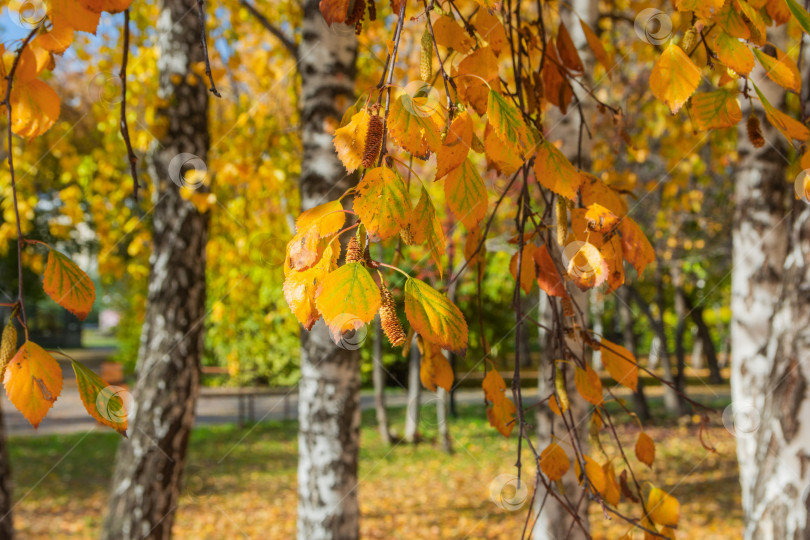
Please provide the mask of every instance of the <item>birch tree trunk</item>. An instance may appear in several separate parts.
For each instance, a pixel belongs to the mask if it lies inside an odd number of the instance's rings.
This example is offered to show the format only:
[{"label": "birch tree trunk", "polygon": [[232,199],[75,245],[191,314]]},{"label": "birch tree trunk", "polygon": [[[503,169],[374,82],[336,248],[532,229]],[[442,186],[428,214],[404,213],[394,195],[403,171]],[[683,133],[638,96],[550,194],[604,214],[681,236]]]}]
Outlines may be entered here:
[{"label": "birch tree trunk", "polygon": [[[810,276],[808,272],[810,211],[804,201],[789,202],[793,197],[793,188],[785,176],[787,162],[783,139],[763,122],[767,144],[758,149],[753,148],[741,128],[739,137],[741,159],[735,179],[736,206],[733,237],[731,356],[732,404],[724,416],[726,426],[736,435],[746,539],[806,539],[810,531],[807,521],[807,495],[810,478],[807,461],[810,456],[810,432],[805,420],[810,412],[806,381],[810,373],[810,336],[807,325],[810,318]],[[764,90],[771,103],[781,103],[783,93],[768,83]]]},{"label": "birch tree trunk", "polygon": [[[357,498],[357,472],[360,418],[359,397],[359,355],[355,346],[340,348],[332,341],[327,328],[321,319],[310,332],[301,332],[301,377],[299,389],[298,539],[303,540],[355,539],[359,534],[359,510]],[[343,112],[353,101],[356,72],[357,41],[352,28],[339,24],[328,27],[320,13],[318,0],[305,0],[302,27],[302,39],[298,48],[301,79],[301,133],[303,148],[300,185],[302,211],[336,198],[357,181],[355,177],[347,175],[334,150],[332,135],[325,130],[330,121],[339,122]]]},{"label": "birch tree trunk", "polygon": [[205,59],[199,44],[201,25],[195,0],[163,0],[157,25],[159,82],[158,96],[168,104],[157,109],[158,121],[165,124],[165,131],[147,158],[153,189],[153,246],[146,312],[136,370],[137,378],[129,408],[129,437],[119,448],[107,514],[102,536],[110,540],[154,538],[170,539],[179,497],[181,480],[198,392],[199,368],[203,345],[203,325],[205,313],[205,277],[208,218],[180,196],[180,185],[206,190],[189,171],[204,171],[209,145],[207,113],[208,95],[206,82],[191,67]]}]

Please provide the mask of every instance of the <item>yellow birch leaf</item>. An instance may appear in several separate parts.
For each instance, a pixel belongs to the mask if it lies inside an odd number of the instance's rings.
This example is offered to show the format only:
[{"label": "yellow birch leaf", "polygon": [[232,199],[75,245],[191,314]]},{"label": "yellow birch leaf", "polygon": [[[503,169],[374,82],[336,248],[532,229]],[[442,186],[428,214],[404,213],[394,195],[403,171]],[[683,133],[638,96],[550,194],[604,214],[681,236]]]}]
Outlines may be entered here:
[{"label": "yellow birch leaf", "polygon": [[8,398],[30,423],[36,428],[40,423],[61,393],[63,382],[62,370],[56,360],[46,351],[36,344],[27,340],[20,348],[8,364],[4,379],[4,383]]},{"label": "yellow birch leaf", "polygon": [[434,343],[461,356],[465,355],[468,338],[468,329],[467,324],[459,308],[445,296],[423,281],[413,278],[406,279],[404,290],[405,296],[405,310],[408,320],[416,332],[429,342]]},{"label": "yellow birch leaf", "polygon": [[673,114],[677,113],[683,105],[697,88],[700,81],[700,70],[677,44],[670,42],[655,64],[650,77],[650,87],[655,97],[669,106]]},{"label": "yellow birch leaf", "polygon": [[603,465],[603,471],[606,482],[605,481],[606,487],[603,494],[606,502],[615,507],[619,503],[621,496],[620,487],[616,479],[614,465],[609,462]]},{"label": "yellow birch leaf", "polygon": [[408,226],[409,230],[412,235],[414,244],[426,244],[434,261],[441,272],[442,268],[441,259],[445,252],[445,244],[446,242],[443,229],[437,215],[432,201],[427,191],[423,187],[422,189],[419,201],[411,214],[411,218]]},{"label": "yellow birch leaf", "polygon": [[801,78],[796,63],[782,51],[774,47],[777,56],[773,57],[759,49],[754,49],[754,54],[764,69],[769,78],[784,88],[797,93],[801,92]]},{"label": "yellow birch leaf", "polygon": [[749,75],[755,64],[754,54],[748,46],[737,38],[725,32],[720,32],[715,36],[714,43],[714,50],[721,62],[732,69],[738,74],[743,75]]},{"label": "yellow birch leaf", "polygon": [[593,30],[584,20],[580,19],[580,24],[587,41],[596,59],[605,69],[609,74],[613,67],[613,61],[606,51],[602,42]]},{"label": "yellow birch leaf", "polygon": [[484,147],[487,160],[489,165],[505,176],[510,176],[518,170],[523,165],[523,160],[514,147],[503,142],[489,123],[485,129],[485,138]]},{"label": "yellow birch leaf", "polygon": [[446,202],[457,219],[461,221],[468,230],[474,227],[485,217],[488,206],[488,197],[485,185],[477,169],[469,159],[465,159],[462,165],[452,170],[446,177],[444,187]]},{"label": "yellow birch leaf", "polygon": [[521,156],[530,145],[528,130],[518,109],[499,93],[491,89],[488,96],[487,109],[487,117],[488,121],[502,141],[515,146]]},{"label": "yellow birch leaf", "polygon": [[371,275],[362,263],[348,263],[330,273],[323,279],[316,297],[316,307],[323,316],[326,323],[330,325],[341,316],[349,315],[364,323],[371,321],[381,305],[381,299],[379,289]]},{"label": "yellow birch leaf", "polygon": [[395,143],[418,158],[426,160],[430,152],[437,152],[442,143],[440,133],[440,127],[444,121],[439,113],[439,107],[431,102],[429,97],[413,97],[404,92],[396,98],[392,100],[388,120],[388,131],[391,138]]},{"label": "yellow birch leaf", "polygon": [[637,362],[633,354],[624,347],[609,341],[603,338],[600,347],[602,361],[608,372],[615,381],[629,388],[635,392],[637,390],[638,378],[638,367]]},{"label": "yellow birch leaf", "polygon": [[14,133],[29,140],[46,132],[53,126],[60,114],[60,100],[55,91],[48,84],[36,79],[22,84],[15,84],[12,88],[11,98],[12,114],[12,129]]},{"label": "yellow birch leaf", "polygon": [[570,162],[554,145],[547,141],[543,141],[539,146],[535,157],[534,170],[536,178],[541,185],[557,194],[572,200],[576,199],[578,191],[583,182],[583,177]]},{"label": "yellow birch leaf", "polygon": [[335,131],[334,140],[334,145],[339,158],[348,172],[351,173],[361,166],[365,146],[366,136],[371,115],[366,109],[363,109],[353,115],[349,123]]},{"label": "yellow birch leaf", "polygon": [[115,390],[121,390],[116,387],[112,387],[96,374],[78,361],[71,360],[76,379],[79,396],[87,412],[99,422],[113,429],[122,435],[126,436],[128,414],[122,396]]},{"label": "yellow birch leaf", "polygon": [[[607,480],[602,466],[589,456],[583,455],[585,463],[585,474],[590,484],[587,489],[595,494],[604,494],[607,486]],[[575,459],[575,471],[581,485],[584,483],[580,466],[579,461]]]},{"label": "yellow birch leaf", "polygon": [[354,199],[353,207],[371,236],[384,240],[398,233],[401,228],[407,225],[411,209],[411,205],[407,187],[404,181],[395,170],[383,166],[368,170],[356,188],[357,195]]},{"label": "yellow birch leaf", "polygon": [[504,437],[509,437],[515,425],[515,419],[516,407],[510,398],[505,398],[501,401],[493,404],[487,408],[487,416],[491,426],[496,428]]},{"label": "yellow birch leaf", "polygon": [[680,505],[677,499],[659,488],[652,488],[648,497],[646,507],[649,515],[653,522],[663,526],[676,527],[680,517]]},{"label": "yellow birch leaf", "polygon": [[602,233],[606,233],[610,231],[618,224],[619,220],[618,216],[603,206],[597,203],[589,204],[585,214],[585,218],[588,223],[588,226],[591,230]]}]

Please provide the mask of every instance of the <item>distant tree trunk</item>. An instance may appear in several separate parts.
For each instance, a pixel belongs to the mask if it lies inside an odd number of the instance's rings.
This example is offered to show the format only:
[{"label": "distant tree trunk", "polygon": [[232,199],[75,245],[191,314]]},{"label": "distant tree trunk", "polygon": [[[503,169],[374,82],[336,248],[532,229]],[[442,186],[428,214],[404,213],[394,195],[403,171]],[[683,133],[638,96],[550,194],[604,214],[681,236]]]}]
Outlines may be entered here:
[{"label": "distant tree trunk", "polygon": [[[676,386],[681,392],[685,392],[685,375],[686,363],[685,338],[687,318],[687,311],[684,300],[683,283],[683,274],[677,264],[673,264],[670,269],[670,274],[674,292],[673,306],[677,320],[675,334],[676,371],[675,382]],[[658,309],[664,309],[660,305]]]},{"label": "distant tree trunk", "polygon": [[[359,352],[338,347],[332,341],[326,326],[321,319],[310,332],[301,333],[301,380],[299,386],[298,540],[349,540],[359,537],[359,509],[357,497],[357,474],[360,418],[359,395],[360,385]],[[353,101],[356,72],[357,41],[353,29],[338,23],[329,28],[320,13],[318,0],[305,0],[299,60],[301,78],[300,117],[303,152],[300,177],[301,209],[305,210],[336,198],[356,182],[356,176],[348,175],[336,155],[330,134],[325,131],[328,125],[340,121],[343,112]]]},{"label": "distant tree trunk", "polygon": [[[655,338],[657,344],[654,343],[656,351],[651,351],[651,357],[654,352],[659,356],[659,360],[663,369],[662,379],[674,385],[666,340],[666,336],[663,324],[663,319],[656,318],[653,314],[649,304],[634,286],[627,286],[628,292],[645,315],[655,334]],[[680,398],[675,390],[668,385],[664,385],[664,403],[667,413],[671,415],[680,415]]]},{"label": "distant tree trunk", "polygon": [[191,168],[201,172],[209,150],[207,81],[195,73],[195,66],[204,60],[200,42],[201,23],[195,0],[162,0],[157,24],[159,81],[158,96],[165,104],[157,108],[157,120],[165,125],[165,131],[147,158],[153,189],[153,245],[146,311],[136,372],[137,379],[129,406],[129,439],[122,441],[117,455],[109,504],[102,535],[106,539],[170,539],[179,499],[181,480],[197,397],[206,303],[205,278],[208,217],[180,195],[180,185],[189,181]]},{"label": "distant tree trunk", "polygon": [[0,407],[0,539],[6,539],[10,540],[14,537],[13,518],[12,510],[13,508],[13,495],[8,447],[4,419],[4,413]]},{"label": "distant tree trunk", "polygon": [[710,371],[709,382],[712,384],[722,384],[723,382],[716,351],[710,330],[703,317],[703,306],[695,303],[682,289],[680,293],[682,296],[685,307],[697,329],[698,337],[702,346],[701,352],[705,353],[706,357],[706,361]]},{"label": "distant tree trunk", "polygon": [[418,430],[419,426],[421,401],[420,352],[416,341],[416,337],[414,337],[410,347],[408,373],[408,394],[404,438],[406,442],[413,443],[418,441]]},{"label": "distant tree trunk", "polygon": [[[622,332],[624,344],[637,359],[639,358],[638,349],[637,338],[633,328],[634,321],[632,312],[630,308],[630,294],[625,286],[617,292],[619,293],[617,305],[622,323]],[[640,370],[639,375],[637,389],[633,395],[635,406],[635,411],[641,421],[645,421],[650,419],[651,417],[648,403],[644,394],[642,373]]]},{"label": "distant tree trunk", "polygon": [[442,447],[443,451],[449,454],[453,454],[452,441],[449,431],[449,425],[447,417],[447,400],[448,392],[443,388],[437,386],[437,399],[436,403],[437,411],[437,422],[438,434]]},{"label": "distant tree trunk", "polygon": [[392,439],[390,431],[385,400],[385,393],[386,375],[385,370],[382,364],[382,356],[383,334],[379,316],[376,316],[374,323],[374,341],[372,377],[373,381],[376,418],[381,439],[385,445],[391,445]]},{"label": "distant tree trunk", "polygon": [[692,330],[692,335],[693,343],[691,355],[691,365],[694,370],[702,370],[705,365],[703,357],[703,341],[698,332],[697,326],[694,326]]},{"label": "distant tree trunk", "polygon": [[[589,312],[591,323],[591,328],[596,335],[604,335],[603,315],[604,317],[604,297],[595,289],[589,290]],[[592,367],[597,371],[601,370],[603,366],[601,358],[601,352],[597,351],[592,351]]]}]

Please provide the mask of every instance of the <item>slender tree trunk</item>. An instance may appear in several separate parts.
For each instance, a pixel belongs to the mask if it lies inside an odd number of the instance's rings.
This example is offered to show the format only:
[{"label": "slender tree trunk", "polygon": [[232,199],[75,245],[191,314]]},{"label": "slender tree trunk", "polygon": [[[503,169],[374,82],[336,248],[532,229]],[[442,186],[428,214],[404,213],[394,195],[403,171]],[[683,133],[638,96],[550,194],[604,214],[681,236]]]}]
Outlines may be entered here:
[{"label": "slender tree trunk", "polygon": [[6,435],[4,419],[4,413],[0,407],[0,540],[10,540],[14,537],[13,518],[12,510],[13,506],[13,495],[10,464],[9,459],[8,445]]},{"label": "slender tree trunk", "polygon": [[191,181],[188,172],[203,169],[209,147],[207,115],[208,101],[207,83],[192,68],[204,60],[200,43],[201,24],[195,0],[163,0],[157,25],[159,82],[158,96],[168,104],[157,109],[158,120],[165,124],[165,132],[147,159],[153,184],[153,247],[145,321],[142,330],[136,381],[129,410],[129,437],[119,447],[103,535],[105,539],[170,538],[179,497],[181,480],[197,397],[205,311],[205,252],[209,219],[180,195],[180,185]]},{"label": "slender tree trunk", "polygon": [[[808,361],[808,254],[808,207],[798,200],[788,211],[794,191],[785,176],[787,166],[783,139],[763,122],[764,136],[769,143],[757,150],[751,146],[742,127],[738,138],[741,157],[735,179],[736,206],[733,236],[731,363],[732,403],[729,416],[736,438],[745,525],[744,538],[751,540],[763,538],[794,539],[807,538],[807,487],[810,482],[810,470],[807,465],[810,436],[806,419],[810,411],[807,389]],[[771,103],[781,104],[783,93],[766,82],[763,90]]]},{"label": "slender tree trunk", "polygon": [[718,360],[716,351],[710,330],[703,317],[703,306],[694,304],[696,303],[681,289],[680,293],[683,297],[683,301],[692,321],[695,325],[697,329],[697,337],[702,345],[701,350],[706,356],[706,362],[710,371],[709,382],[712,384],[722,384],[723,381]]},{"label": "slender tree trunk", "polygon": [[[603,322],[604,310],[604,296],[599,293],[596,289],[589,290],[589,313],[591,324],[591,328],[596,335],[604,335],[604,326]],[[592,368],[599,371],[603,368],[601,357],[601,352],[597,351],[592,351]]]},{"label": "slender tree trunk", "polygon": [[[633,328],[633,314],[630,308],[630,295],[626,287],[618,290],[617,306],[621,319],[624,344],[637,359],[639,358],[638,349],[637,338]],[[643,385],[643,377],[639,375],[637,389],[633,395],[635,406],[635,411],[641,421],[647,421],[651,416],[648,403],[644,394]]]},{"label": "slender tree trunk", "polygon": [[[676,370],[675,382],[676,386],[681,392],[685,392],[685,381],[686,355],[684,339],[685,339],[686,327],[687,311],[684,300],[683,283],[683,274],[677,264],[673,264],[670,270],[670,274],[674,291],[673,305],[677,321],[676,325],[675,334]],[[658,309],[663,309],[661,305]]]},{"label": "slender tree trunk", "polygon": [[438,434],[442,447],[443,451],[449,454],[453,454],[452,441],[449,431],[449,424],[447,416],[447,400],[448,392],[443,388],[437,386],[437,399],[436,403],[437,415],[437,422]]},{"label": "slender tree trunk", "polygon": [[404,438],[406,442],[411,443],[417,442],[419,436],[418,431],[420,416],[421,398],[420,355],[415,336],[411,344],[409,356],[408,381],[408,394]]},{"label": "slender tree trunk", "polygon": [[376,415],[376,419],[381,439],[385,445],[391,445],[392,439],[389,427],[385,398],[386,373],[382,363],[383,334],[379,316],[376,316],[374,323],[374,336],[373,365],[372,374]]},{"label": "slender tree trunk", "polygon": [[[359,353],[355,350],[346,350],[335,346],[322,319],[310,331],[301,333],[301,379],[299,388],[298,540],[351,540],[359,536],[359,509],[357,497],[357,473],[360,417],[359,396]],[[302,211],[336,198],[357,181],[355,177],[347,175],[335,152],[331,135],[324,130],[330,122],[339,122],[343,112],[353,101],[356,72],[357,41],[352,28],[339,24],[328,27],[319,11],[319,0],[305,0],[298,62],[301,76],[301,131],[303,150],[300,184]]]},{"label": "slender tree trunk", "polygon": [[704,351],[703,341],[696,326],[694,326],[692,330],[692,336],[693,342],[691,354],[691,365],[694,370],[700,370],[704,368],[705,364],[703,357],[703,349]]},{"label": "slender tree trunk", "polygon": [[[664,327],[662,325],[662,319],[656,318],[653,314],[650,306],[634,286],[627,286],[628,292],[645,315],[655,334],[653,345],[650,356],[657,355],[663,371],[662,377],[665,382],[673,383],[671,368]],[[664,403],[667,413],[671,415],[680,415],[680,399],[677,393],[669,385],[664,385]]]}]

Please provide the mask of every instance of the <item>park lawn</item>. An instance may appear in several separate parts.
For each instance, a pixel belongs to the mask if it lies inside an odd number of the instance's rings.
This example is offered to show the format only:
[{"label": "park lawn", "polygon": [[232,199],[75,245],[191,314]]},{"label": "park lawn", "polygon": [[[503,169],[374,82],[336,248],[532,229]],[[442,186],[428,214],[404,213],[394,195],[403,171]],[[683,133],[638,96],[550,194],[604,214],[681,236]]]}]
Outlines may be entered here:
[{"label": "park lawn", "polygon": [[[358,490],[362,512],[361,531],[363,538],[460,538],[481,539],[520,538],[529,502],[514,512],[498,507],[490,497],[490,486],[500,474],[513,474],[517,437],[505,439],[487,425],[482,406],[465,406],[450,426],[455,453],[447,456],[435,444],[435,408],[423,408],[424,443],[416,445],[398,444],[390,448],[381,443],[371,410],[364,413]],[[186,481],[174,529],[176,538],[293,538],[296,514],[296,421],[262,423],[241,429],[235,426],[200,427],[193,431]],[[21,538],[98,538],[118,435],[96,431],[85,435],[13,437],[10,443],[16,503],[14,519]],[[662,423],[645,429],[657,441],[657,456],[652,472],[636,462],[631,452],[639,429],[630,422],[617,429],[641,478],[671,490],[682,503],[680,538],[738,538],[741,525],[740,499],[733,439],[721,424],[709,427],[708,434],[718,453],[707,452],[700,444],[697,425],[689,423]],[[594,538],[618,538],[629,528],[617,519],[606,521],[597,503],[590,506]],[[524,456],[524,478],[533,481],[535,469],[527,452]],[[404,414],[402,409],[391,410],[392,426],[402,429]],[[602,440],[611,456],[614,452],[603,431]],[[595,449],[592,456],[602,459]]]}]

